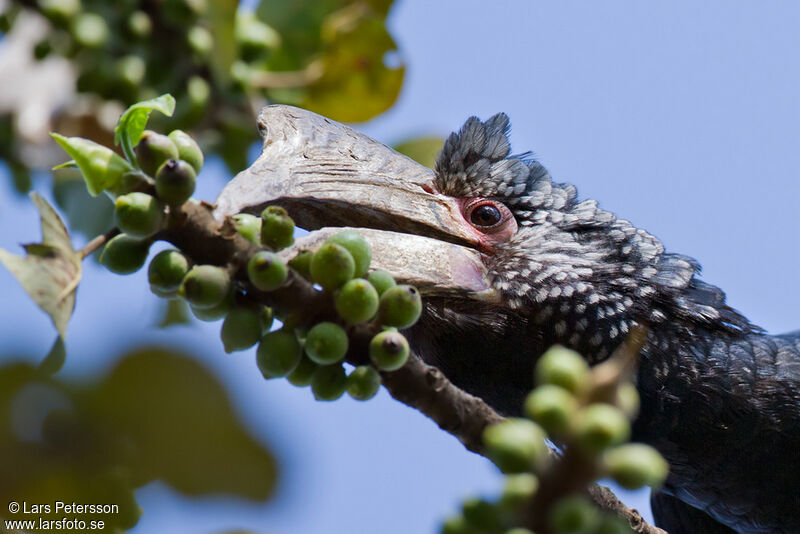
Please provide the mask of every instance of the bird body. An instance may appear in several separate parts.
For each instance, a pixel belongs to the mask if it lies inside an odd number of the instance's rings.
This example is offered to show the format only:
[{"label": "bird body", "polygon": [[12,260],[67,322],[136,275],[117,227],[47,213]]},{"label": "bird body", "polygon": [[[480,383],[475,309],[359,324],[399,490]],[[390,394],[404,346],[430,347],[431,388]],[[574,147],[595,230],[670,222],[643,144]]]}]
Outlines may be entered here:
[{"label": "bird body", "polygon": [[[437,163],[438,184],[448,194],[494,198],[509,206],[519,224],[518,233],[492,251],[492,284],[505,295],[502,301],[516,310],[515,318],[505,318],[496,327],[503,333],[492,343],[471,345],[491,348],[491,354],[479,354],[477,359],[492,368],[476,376],[498,376],[495,388],[511,377],[530,377],[527,369],[496,370],[497,361],[527,346],[530,351],[521,362],[535,361],[550,345],[558,343],[577,350],[593,363],[607,358],[633,324],[646,324],[650,328],[637,379],[643,406],[634,427],[634,439],[654,444],[670,463],[671,473],[663,490],[743,534],[800,532],[800,335],[769,336],[726,303],[723,291],[698,279],[700,265],[692,258],[666,252],[658,239],[598,208],[593,200],[578,202],[574,186],[554,183],[539,163],[492,152],[509,125],[503,114],[483,123],[473,118],[448,140]],[[529,382],[514,393],[485,391],[466,377],[463,388],[483,397],[506,413],[516,413]],[[458,385],[465,367],[442,346],[431,357]]]},{"label": "bird body", "polygon": [[[699,279],[699,264],[690,257],[666,252],[659,239],[602,209],[592,200],[579,201],[574,185],[555,183],[541,164],[527,155],[510,156],[509,119],[501,113],[484,122],[473,117],[447,139],[432,173],[351,129],[305,111],[284,107],[266,107],[259,122],[265,134],[264,152],[255,165],[235,179],[218,200],[220,215],[258,209],[271,201],[286,206],[300,224],[310,229],[326,226],[357,226],[391,232],[391,246],[374,245],[373,259],[414,275],[426,300],[422,319],[408,334],[416,353],[440,369],[455,385],[482,398],[503,414],[517,414],[532,385],[534,363],[556,342],[579,351],[591,364],[606,360],[635,324],[647,325],[648,333],[636,380],[642,403],[633,438],[656,446],[670,464],[670,474],[663,489],[653,497],[654,514],[660,526],[675,534],[694,532],[800,533],[800,332],[771,337],[726,304],[722,290]],[[393,259],[391,247],[401,247],[405,237],[432,243],[426,260]]]},{"label": "bird body", "polygon": [[[800,335],[771,336],[760,332],[733,334],[698,326],[670,326],[654,331],[645,347],[638,379],[638,386],[642,400],[642,411],[634,427],[634,439],[650,443],[660,450],[671,465],[665,491],[743,534],[800,532],[800,422],[799,416],[800,398]],[[660,521],[669,527],[668,517]]]}]

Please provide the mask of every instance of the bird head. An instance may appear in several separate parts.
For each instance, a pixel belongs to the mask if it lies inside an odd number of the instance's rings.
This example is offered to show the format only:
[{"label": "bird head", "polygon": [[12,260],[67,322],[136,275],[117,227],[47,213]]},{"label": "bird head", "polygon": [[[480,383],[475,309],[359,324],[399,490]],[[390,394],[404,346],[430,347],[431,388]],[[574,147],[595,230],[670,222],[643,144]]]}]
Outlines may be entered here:
[{"label": "bird head", "polygon": [[578,200],[575,186],[553,182],[545,167],[528,154],[511,155],[508,116],[500,113],[483,122],[473,116],[446,140],[433,171],[350,128],[310,112],[287,106],[268,106],[257,121],[265,142],[257,162],[232,180],[217,199],[217,217],[243,212],[257,213],[270,203],[284,206],[299,225],[313,233],[296,246],[301,248],[325,235],[324,227],[353,227],[359,229],[373,248],[373,266],[391,271],[399,281],[418,286],[427,305],[419,324],[409,333],[410,341],[423,358],[441,368],[457,385],[488,400],[503,412],[518,412],[524,394],[530,389],[533,363],[552,344],[559,343],[580,351],[592,364],[606,358],[636,322],[658,323],[672,319],[713,322],[722,318],[736,324],[739,316],[724,305],[724,293],[694,277],[700,266],[689,257],[665,253],[659,239],[604,210],[594,200]]}]

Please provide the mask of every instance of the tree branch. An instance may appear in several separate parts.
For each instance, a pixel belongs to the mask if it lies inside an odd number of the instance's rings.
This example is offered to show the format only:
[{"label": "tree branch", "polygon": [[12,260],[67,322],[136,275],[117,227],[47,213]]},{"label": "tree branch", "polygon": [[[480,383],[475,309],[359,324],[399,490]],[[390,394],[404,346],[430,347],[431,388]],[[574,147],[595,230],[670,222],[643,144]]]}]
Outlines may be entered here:
[{"label": "tree branch", "polygon": [[[246,260],[260,248],[240,236],[228,219],[221,226],[212,215],[212,206],[206,203],[188,202],[182,207],[180,212],[173,215],[170,226],[155,237],[171,242],[198,263],[233,266],[238,280],[243,284],[249,295],[274,309],[280,316],[290,316],[301,325],[308,325],[323,320],[337,320],[338,316],[329,297],[316,289],[305,279],[293,272],[285,286],[273,292],[260,292],[250,286],[246,272]],[[468,450],[483,455],[482,433],[487,426],[499,422],[503,418],[483,401],[454,386],[440,370],[423,362],[420,358],[412,354],[405,366],[395,372],[383,373],[383,383],[393,398],[425,414],[444,430],[460,440]],[[624,505],[609,489],[590,483],[588,491],[598,506],[625,518],[637,534],[668,534],[646,523],[637,511]],[[350,329],[351,346],[347,356],[349,363],[359,364],[368,361],[368,343],[379,330],[378,325],[359,325]],[[624,350],[638,353],[639,339],[624,343]],[[620,360],[626,364],[616,372],[628,372],[630,358]],[[552,477],[561,477],[564,473],[553,471]],[[571,477],[568,482],[559,482],[575,484],[576,477]],[[584,489],[586,480],[577,489]],[[562,461],[555,464],[567,464]]]},{"label": "tree branch", "polygon": [[[482,433],[486,427],[499,421],[503,418],[483,401],[457,388],[435,367],[425,364],[420,358],[413,356],[404,367],[397,371],[383,374],[384,384],[393,398],[421,412],[433,420],[441,428],[461,441],[468,450],[484,456]],[[552,488],[550,492],[538,492],[536,507],[539,518],[546,516],[541,512],[553,504],[550,497],[561,496],[566,492],[583,491],[589,481],[593,479],[593,468],[577,455],[573,458],[568,454],[553,464],[554,468],[543,476],[541,488]],[[663,530],[648,524],[637,511],[621,502],[609,488],[589,482],[587,492],[598,506],[627,520],[634,532],[638,534],[668,534]]]},{"label": "tree branch", "polygon": [[443,430],[458,438],[467,449],[475,453],[483,455],[482,433],[486,427],[504,419],[482,400],[463,391],[452,384],[440,370],[423,362],[419,357],[413,354],[404,367],[394,372],[383,373],[383,383],[393,398],[423,413],[433,420]]}]

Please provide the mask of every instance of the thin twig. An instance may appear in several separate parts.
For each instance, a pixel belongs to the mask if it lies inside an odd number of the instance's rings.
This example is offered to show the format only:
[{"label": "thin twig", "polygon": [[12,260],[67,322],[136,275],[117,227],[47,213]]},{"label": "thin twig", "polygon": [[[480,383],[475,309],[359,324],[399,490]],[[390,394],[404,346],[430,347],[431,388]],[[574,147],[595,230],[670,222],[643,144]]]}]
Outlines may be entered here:
[{"label": "thin twig", "polygon": [[90,241],[82,248],[78,251],[82,259],[84,259],[93,253],[107,242],[120,233],[119,229],[115,227],[104,234],[97,236]]},{"label": "thin twig", "polygon": [[304,87],[308,86],[319,80],[324,72],[324,67],[320,61],[316,61],[309,64],[306,68],[296,71],[267,71],[255,73],[249,81],[253,87],[265,89],[280,89]]}]

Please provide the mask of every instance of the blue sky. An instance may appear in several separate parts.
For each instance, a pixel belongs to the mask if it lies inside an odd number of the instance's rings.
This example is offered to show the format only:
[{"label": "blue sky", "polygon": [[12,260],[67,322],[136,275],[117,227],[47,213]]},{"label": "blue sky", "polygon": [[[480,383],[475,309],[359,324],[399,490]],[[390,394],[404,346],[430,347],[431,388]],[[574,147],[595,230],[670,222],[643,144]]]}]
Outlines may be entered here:
[{"label": "blue sky", "polygon": [[[773,333],[800,328],[800,291],[797,200],[800,195],[800,63],[799,4],[788,1],[767,2],[718,0],[661,2],[564,0],[499,2],[399,0],[391,13],[391,26],[409,66],[406,85],[396,108],[361,128],[387,144],[420,133],[446,134],[473,114],[483,118],[502,110],[511,116],[513,148],[518,152],[533,150],[557,180],[576,183],[582,198],[596,198],[601,205],[661,238],[669,250],[695,256],[704,267],[704,279],[725,289],[730,304]],[[220,376],[253,433],[272,447],[282,462],[284,476],[277,499],[261,507],[231,500],[181,498],[163,486],[151,485],[138,492],[145,513],[135,533],[178,532],[210,533],[237,526],[261,533],[428,533],[467,496],[496,491],[500,480],[491,467],[419,414],[392,401],[384,392],[371,402],[314,403],[309,391],[259,379],[251,352],[226,357],[217,339],[219,324],[158,331],[152,328],[158,314],[142,273],[121,279],[89,264],[68,339],[67,376],[101,372],[112,363],[107,356],[142,338],[188,348]],[[46,353],[51,341],[51,326],[5,270],[0,270],[4,298],[0,319],[4,352]],[[11,195],[5,178],[0,181],[0,246],[9,249],[38,238],[38,225],[29,203]],[[200,197],[212,200],[221,184],[220,167],[211,163],[201,178]],[[646,506],[641,493],[628,498],[635,506]]]}]

